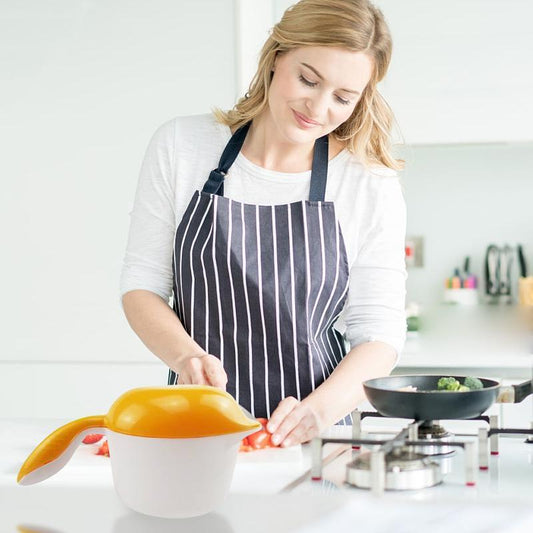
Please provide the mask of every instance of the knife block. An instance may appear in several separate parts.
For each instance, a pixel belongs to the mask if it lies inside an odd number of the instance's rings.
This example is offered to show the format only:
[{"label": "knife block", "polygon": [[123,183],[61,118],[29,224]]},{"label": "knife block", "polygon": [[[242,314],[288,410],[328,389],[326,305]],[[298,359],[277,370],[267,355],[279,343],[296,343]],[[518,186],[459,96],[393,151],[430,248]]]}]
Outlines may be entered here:
[{"label": "knife block", "polygon": [[520,306],[533,306],[533,276],[526,277],[520,277],[518,281],[519,281],[518,289],[519,301]]}]

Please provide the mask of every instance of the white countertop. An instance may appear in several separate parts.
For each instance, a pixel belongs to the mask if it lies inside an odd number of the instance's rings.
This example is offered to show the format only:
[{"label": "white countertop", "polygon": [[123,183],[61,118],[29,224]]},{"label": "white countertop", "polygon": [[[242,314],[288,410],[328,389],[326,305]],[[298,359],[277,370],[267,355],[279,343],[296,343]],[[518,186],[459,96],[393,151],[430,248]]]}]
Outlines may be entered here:
[{"label": "white countertop", "polygon": [[511,306],[462,306],[440,305],[424,310],[420,318],[420,332],[408,332],[408,337],[395,373],[428,373],[435,369],[449,369],[458,373],[468,372],[482,376],[500,378],[526,378],[531,377],[533,366],[533,342],[531,336],[531,315],[523,309]]},{"label": "white countertop", "polygon": [[[324,531],[353,531],[354,526],[365,532],[412,532],[414,519],[421,530],[442,531],[504,531],[523,532],[524,524],[533,522],[533,490],[514,503],[507,498],[486,500],[477,498],[466,501],[462,498],[433,501],[407,494],[384,498],[375,497],[371,493],[357,489],[334,491],[322,484],[308,486],[312,490],[279,493],[285,486],[310,468],[309,447],[304,445],[302,454],[289,453],[279,460],[256,462],[248,457],[238,460],[229,496],[218,511],[195,519],[170,520],[147,517],[129,510],[120,501],[113,488],[109,458],[94,455],[94,445],[80,446],[64,469],[51,478],[37,485],[23,487],[16,484],[16,475],[23,461],[37,443],[66,420],[0,420],[0,531],[67,532],[159,533],[174,532],[251,533],[297,531],[301,533]],[[531,476],[532,469],[525,474]]]},{"label": "white countertop", "polygon": [[499,349],[498,351],[469,346],[460,343],[451,347],[449,343],[426,336],[422,333],[409,335],[399,362],[394,373],[424,373],[436,369],[448,369],[455,370],[459,373],[470,372],[476,375],[499,378],[526,378],[531,375],[533,367],[533,355],[525,351]]}]

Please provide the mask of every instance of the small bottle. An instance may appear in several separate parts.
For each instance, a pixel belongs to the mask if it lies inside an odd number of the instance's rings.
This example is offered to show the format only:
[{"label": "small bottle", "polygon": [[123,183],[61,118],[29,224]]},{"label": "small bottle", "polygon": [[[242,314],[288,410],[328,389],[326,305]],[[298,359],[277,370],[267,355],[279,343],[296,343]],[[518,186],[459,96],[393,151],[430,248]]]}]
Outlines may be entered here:
[{"label": "small bottle", "polygon": [[457,267],[454,272],[454,276],[452,278],[452,283],[451,288],[453,289],[457,289],[462,287],[462,282],[461,278],[459,274],[459,270]]}]

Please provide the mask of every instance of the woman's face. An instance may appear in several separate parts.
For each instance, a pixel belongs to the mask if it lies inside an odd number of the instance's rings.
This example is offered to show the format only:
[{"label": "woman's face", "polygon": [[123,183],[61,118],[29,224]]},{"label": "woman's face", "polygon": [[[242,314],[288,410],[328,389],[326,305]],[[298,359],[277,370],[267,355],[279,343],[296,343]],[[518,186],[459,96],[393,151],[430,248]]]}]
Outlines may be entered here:
[{"label": "woman's face", "polygon": [[342,48],[315,46],[313,47],[302,47],[280,54],[276,57],[273,76],[268,96],[270,116],[279,132],[289,143],[308,143],[331,132],[350,117],[358,101],[372,74],[372,61],[366,53],[350,51]]}]

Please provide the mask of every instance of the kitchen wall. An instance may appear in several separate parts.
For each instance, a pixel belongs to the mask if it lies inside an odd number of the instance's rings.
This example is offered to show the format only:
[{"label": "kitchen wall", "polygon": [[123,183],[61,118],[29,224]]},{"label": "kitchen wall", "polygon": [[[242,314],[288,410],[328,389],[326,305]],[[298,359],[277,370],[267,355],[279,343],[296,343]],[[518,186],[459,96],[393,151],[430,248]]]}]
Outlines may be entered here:
[{"label": "kitchen wall", "polygon": [[234,2],[230,0],[157,1],[155,5],[121,0],[91,2],[59,0],[51,4],[32,0],[1,4],[0,50],[4,60],[0,75],[0,143],[3,148],[0,169],[4,185],[0,209],[3,250],[0,318],[5,331],[0,359],[8,361],[141,361],[150,359],[144,347],[131,332],[122,311],[119,298],[119,280],[140,164],[151,136],[162,123],[176,116],[208,112],[212,106],[230,107],[235,99],[236,83]]},{"label": "kitchen wall", "polygon": [[[424,236],[424,266],[420,268],[410,268],[408,280],[408,300],[431,305],[441,302],[444,279],[451,276],[455,267],[462,267],[465,255],[471,257],[471,270],[482,279],[485,249],[490,243],[515,245],[521,242],[533,268],[533,143],[489,144],[433,145],[402,147],[401,154],[406,161],[406,168],[403,175],[404,192],[408,208],[408,234]],[[516,298],[517,269],[515,260],[513,271],[513,291]]]},{"label": "kitchen wall", "polygon": [[0,129],[2,193],[0,197],[0,224],[2,256],[0,283],[2,343],[0,354],[0,417],[76,417],[105,411],[120,392],[136,386],[166,383],[167,369],[142,343],[128,325],[119,301],[119,280],[139,170],[148,142],[158,126],[175,116],[209,112],[212,106],[231,107],[237,94],[239,60],[243,55],[237,39],[239,22],[233,0],[158,0],[154,2],[59,0],[52,2],[29,1],[0,3]]}]

